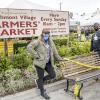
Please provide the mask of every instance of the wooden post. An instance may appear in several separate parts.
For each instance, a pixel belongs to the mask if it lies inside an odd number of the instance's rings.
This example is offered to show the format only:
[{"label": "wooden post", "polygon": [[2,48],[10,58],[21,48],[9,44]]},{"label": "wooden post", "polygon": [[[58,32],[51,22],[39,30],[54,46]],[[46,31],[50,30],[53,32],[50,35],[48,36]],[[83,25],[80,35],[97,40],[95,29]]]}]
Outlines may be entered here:
[{"label": "wooden post", "polygon": [[3,55],[8,56],[8,50],[7,43],[7,39],[4,39],[4,52],[5,54]]}]

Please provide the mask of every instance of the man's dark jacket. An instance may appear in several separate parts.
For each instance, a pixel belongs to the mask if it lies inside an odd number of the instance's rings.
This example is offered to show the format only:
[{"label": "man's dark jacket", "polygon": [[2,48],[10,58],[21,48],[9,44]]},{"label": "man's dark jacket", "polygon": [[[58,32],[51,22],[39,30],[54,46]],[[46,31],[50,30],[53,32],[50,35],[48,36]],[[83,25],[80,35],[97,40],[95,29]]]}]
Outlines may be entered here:
[{"label": "man's dark jacket", "polygon": [[100,30],[98,31],[97,31],[94,33],[93,33],[91,41],[91,46],[90,50],[96,52],[96,51],[100,51]]}]

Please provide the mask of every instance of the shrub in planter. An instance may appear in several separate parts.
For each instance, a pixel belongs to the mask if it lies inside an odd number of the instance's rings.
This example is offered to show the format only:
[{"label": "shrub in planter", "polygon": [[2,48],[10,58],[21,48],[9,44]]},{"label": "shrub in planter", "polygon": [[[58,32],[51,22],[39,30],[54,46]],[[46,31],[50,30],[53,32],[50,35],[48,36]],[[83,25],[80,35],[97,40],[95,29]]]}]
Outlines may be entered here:
[{"label": "shrub in planter", "polygon": [[65,38],[63,39],[55,39],[53,40],[56,46],[57,45],[58,46],[67,45],[68,41],[69,40]]},{"label": "shrub in planter", "polygon": [[14,53],[18,53],[19,52],[19,48],[26,48],[26,46],[30,43],[28,42],[24,43],[16,43],[13,45],[14,49]]},{"label": "shrub in planter", "polygon": [[62,45],[64,46],[57,46],[60,57],[61,55],[62,57],[66,55],[66,46]]},{"label": "shrub in planter", "polygon": [[[21,73],[20,69],[11,68],[9,69],[5,72],[6,77],[11,81],[14,80],[12,81],[17,80],[21,79]],[[12,67],[13,67],[13,66],[12,65]]]},{"label": "shrub in planter", "polygon": [[23,75],[22,75],[24,78],[24,72],[26,68],[27,70],[27,68],[31,63],[32,65],[32,59],[31,59],[29,55],[28,57],[28,55],[24,48],[19,48],[18,52],[20,53],[14,55],[13,62],[14,69],[15,68],[20,69]]},{"label": "shrub in planter", "polygon": [[6,83],[8,82],[8,78],[6,76],[5,72],[11,67],[12,61],[8,58],[4,56],[0,58],[0,70],[1,76],[0,80],[3,86],[6,87]]}]

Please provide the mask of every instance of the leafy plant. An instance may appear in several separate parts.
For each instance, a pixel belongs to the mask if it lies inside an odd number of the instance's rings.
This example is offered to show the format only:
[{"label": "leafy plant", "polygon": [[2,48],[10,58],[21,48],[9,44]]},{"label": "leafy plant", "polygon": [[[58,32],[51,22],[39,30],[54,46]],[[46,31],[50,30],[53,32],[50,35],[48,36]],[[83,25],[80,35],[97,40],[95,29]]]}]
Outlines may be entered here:
[{"label": "leafy plant", "polygon": [[11,60],[8,58],[4,56],[3,55],[0,59],[0,74],[1,72],[0,76],[0,80],[3,86],[6,87],[6,83],[8,82],[8,78],[6,76],[5,72],[9,69],[11,64]]},{"label": "leafy plant", "polygon": [[32,58],[31,60],[30,56],[28,56],[27,52],[24,50],[26,49],[20,48],[18,50],[19,53],[14,55],[13,64],[14,68],[20,69],[22,73],[23,78],[25,76],[24,71],[25,73],[25,68],[26,70],[31,63],[32,65]]},{"label": "leafy plant", "polygon": [[13,64],[14,64],[14,68],[22,69],[26,69],[32,62],[32,61],[25,50],[23,48],[19,48],[18,51],[19,53],[14,55]]}]

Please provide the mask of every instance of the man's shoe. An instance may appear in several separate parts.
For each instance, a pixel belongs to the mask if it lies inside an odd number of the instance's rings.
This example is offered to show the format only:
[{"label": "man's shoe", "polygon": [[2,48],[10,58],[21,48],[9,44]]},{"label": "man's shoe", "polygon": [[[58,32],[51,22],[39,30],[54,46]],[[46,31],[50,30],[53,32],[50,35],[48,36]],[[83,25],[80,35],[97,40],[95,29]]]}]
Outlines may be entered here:
[{"label": "man's shoe", "polygon": [[51,99],[50,98],[46,92],[47,91],[45,91],[41,93],[41,96],[45,98],[47,100]]},{"label": "man's shoe", "polygon": [[38,82],[35,78],[35,84],[38,89]]}]

